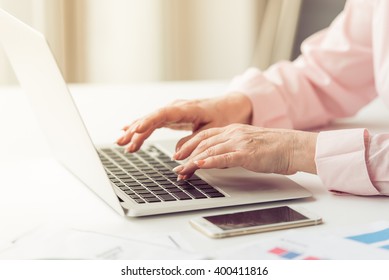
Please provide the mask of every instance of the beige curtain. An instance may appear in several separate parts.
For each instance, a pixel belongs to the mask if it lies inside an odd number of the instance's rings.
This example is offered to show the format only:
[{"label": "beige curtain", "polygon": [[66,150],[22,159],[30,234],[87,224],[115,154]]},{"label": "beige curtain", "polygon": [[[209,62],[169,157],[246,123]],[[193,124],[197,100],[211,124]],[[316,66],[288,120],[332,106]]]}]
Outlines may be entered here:
[{"label": "beige curtain", "polygon": [[282,60],[287,60],[291,57],[293,49],[294,40],[296,33],[302,0],[268,0],[266,4],[258,37],[257,46],[254,53],[253,65],[263,69],[276,62]]},{"label": "beige curtain", "polygon": [[[133,0],[0,0],[0,6],[33,26],[45,34],[67,82],[82,82],[117,83],[158,81],[162,80],[227,79],[243,71],[249,66],[257,66],[263,69],[277,60],[290,58],[301,0]],[[4,56],[0,52],[0,84],[16,82]]]}]

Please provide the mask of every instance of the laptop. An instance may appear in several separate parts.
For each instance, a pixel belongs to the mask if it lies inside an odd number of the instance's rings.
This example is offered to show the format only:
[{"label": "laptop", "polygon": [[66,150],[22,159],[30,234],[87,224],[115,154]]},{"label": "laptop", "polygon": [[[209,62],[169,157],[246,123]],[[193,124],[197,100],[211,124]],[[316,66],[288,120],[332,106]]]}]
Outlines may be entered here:
[{"label": "laptop", "polygon": [[124,154],[121,147],[96,147],[91,139],[48,45],[43,35],[0,8],[0,41],[7,55],[22,88],[28,96],[54,155],[61,164],[117,212],[121,215],[134,217],[203,209],[278,201],[310,197],[311,193],[285,176],[272,174],[260,174],[237,168],[218,170],[200,170],[189,180],[177,182],[176,175],[170,170],[178,164],[171,160],[175,144],[175,140],[148,143],[136,154]]}]

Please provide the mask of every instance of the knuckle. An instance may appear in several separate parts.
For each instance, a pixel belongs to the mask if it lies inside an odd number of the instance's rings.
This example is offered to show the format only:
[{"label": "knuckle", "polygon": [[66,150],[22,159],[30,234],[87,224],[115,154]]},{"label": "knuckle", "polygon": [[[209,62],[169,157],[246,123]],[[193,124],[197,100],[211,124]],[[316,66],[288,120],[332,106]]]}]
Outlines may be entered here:
[{"label": "knuckle", "polygon": [[202,140],[207,138],[208,136],[208,131],[206,130],[201,131],[198,135],[199,139]]},{"label": "knuckle", "polygon": [[204,151],[205,155],[209,157],[210,156],[211,156],[215,154],[215,149],[214,147],[210,147],[208,148]]},{"label": "knuckle", "polygon": [[232,162],[232,155],[229,153],[223,155],[223,160],[225,163],[227,165]]},{"label": "knuckle", "polygon": [[242,131],[242,129],[240,124],[230,124],[229,126],[228,124],[227,131],[230,133],[238,132]]},{"label": "knuckle", "polygon": [[205,149],[208,145],[208,141],[207,140],[203,140],[199,143],[198,148],[201,149]]}]

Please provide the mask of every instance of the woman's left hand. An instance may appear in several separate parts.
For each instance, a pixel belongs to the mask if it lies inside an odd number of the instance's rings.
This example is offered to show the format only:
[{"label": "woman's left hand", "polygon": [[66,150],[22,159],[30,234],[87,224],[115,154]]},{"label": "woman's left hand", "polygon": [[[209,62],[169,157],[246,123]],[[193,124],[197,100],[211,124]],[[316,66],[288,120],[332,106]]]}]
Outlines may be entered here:
[{"label": "woman's left hand", "polygon": [[252,171],[267,173],[292,174],[298,171],[303,171],[311,173],[316,173],[315,156],[317,133],[292,130],[259,128],[251,125],[233,124],[224,127],[207,129],[199,133],[188,141],[178,150],[174,156],[175,160],[181,160],[188,159],[185,163],[177,167],[173,170],[178,174],[178,179],[188,179],[197,169],[224,168],[235,167],[239,166]]}]

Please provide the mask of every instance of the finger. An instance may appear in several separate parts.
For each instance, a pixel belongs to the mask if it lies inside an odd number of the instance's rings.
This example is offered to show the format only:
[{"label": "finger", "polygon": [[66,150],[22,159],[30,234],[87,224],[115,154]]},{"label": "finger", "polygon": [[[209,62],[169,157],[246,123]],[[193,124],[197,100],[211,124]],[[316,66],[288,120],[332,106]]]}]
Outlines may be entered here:
[{"label": "finger", "polygon": [[132,124],[126,125],[123,127],[122,128],[123,131],[126,131],[135,124],[138,120],[136,120],[131,123]]},{"label": "finger", "polygon": [[178,176],[176,181],[185,180],[191,177],[195,172],[198,168],[197,165],[192,162],[188,162],[183,165],[178,166],[173,169],[173,173],[174,171]]},{"label": "finger", "polygon": [[232,152],[233,147],[224,143],[221,143],[210,147],[201,153],[186,162],[186,163],[179,166],[172,170],[175,172],[180,175],[190,175],[194,173],[199,167],[197,163],[196,162],[212,157],[220,155],[228,154]]},{"label": "finger", "polygon": [[129,125],[125,125],[122,129],[123,131],[127,131],[129,129],[133,126],[134,126],[135,123],[139,121],[137,120],[134,121],[130,124]]},{"label": "finger", "polygon": [[119,145],[124,145],[128,144],[131,139],[132,136],[136,129],[138,125],[139,119],[135,120],[131,123],[132,124],[126,125],[122,128],[122,131],[124,131],[124,134],[116,140],[116,143]]},{"label": "finger", "polygon": [[231,153],[227,153],[214,156],[199,160],[195,161],[194,163],[196,164],[197,168],[205,169],[220,168],[229,168],[234,167],[241,166],[242,160],[242,156],[240,153],[236,152],[229,152]]},{"label": "finger", "polygon": [[[192,161],[199,158],[204,158],[228,152],[234,151],[234,146],[228,144],[229,141],[230,143],[230,139],[226,139],[223,134],[224,133],[221,133],[204,140],[199,143],[199,144],[192,152],[187,158],[188,161]],[[181,156],[185,156],[187,155],[183,155]]]},{"label": "finger", "polygon": [[170,106],[169,108],[164,108],[160,109],[153,113],[152,113],[145,117],[137,120],[132,123],[132,124],[124,126],[123,129],[125,132],[125,134],[117,140],[117,144],[122,145],[126,145],[131,142],[132,138],[135,133],[143,133],[148,132],[151,130],[153,131],[158,128],[162,127],[166,124],[180,118],[179,116],[174,117],[175,113]]},{"label": "finger", "polygon": [[134,134],[134,131],[132,131],[128,129],[127,129],[121,137],[116,140],[116,142],[117,144],[122,146],[127,144],[129,143],[131,139],[133,134]]},{"label": "finger", "polygon": [[125,152],[128,152],[132,153],[138,151],[143,144],[146,139],[152,134],[154,130],[150,129],[149,131],[142,133],[135,133],[132,138],[130,144],[126,147]]},{"label": "finger", "polygon": [[133,121],[130,124],[126,125],[121,129],[124,131],[126,131],[130,129],[136,130],[135,129],[138,124],[140,120],[141,119],[137,119]]},{"label": "finger", "polygon": [[175,151],[178,152],[176,151],[180,150],[183,145],[184,144],[189,140],[195,136],[202,131],[207,129],[211,128],[212,124],[209,124],[202,127],[202,128],[192,133],[192,134],[182,138],[177,142]]},{"label": "finger", "polygon": [[177,123],[193,123],[198,115],[200,113],[196,110],[194,110],[194,107],[190,106],[186,107],[183,109],[177,106],[169,106],[160,109],[144,118],[140,123],[138,128],[137,128],[136,132],[142,132],[146,131],[150,129],[155,129],[163,127],[168,124]]},{"label": "finger", "polygon": [[[179,149],[180,150],[182,145],[194,136],[194,134],[193,134],[186,136],[182,138],[177,142],[175,150],[177,153]],[[174,155],[173,158],[176,159],[176,155]]]},{"label": "finger", "polygon": [[174,156],[177,160],[184,159],[190,155],[199,144],[201,142],[215,135],[219,134],[223,132],[223,128],[212,128],[204,130],[203,130],[199,132],[194,135],[183,144],[182,145],[178,151],[176,152]]},{"label": "finger", "polygon": [[117,140],[117,145],[126,145],[131,142],[131,140],[135,133],[141,134],[144,133],[149,136],[155,129],[171,125],[176,122],[178,123],[182,122],[186,123],[194,121],[196,113],[191,109],[186,108],[185,110],[181,110],[178,108],[170,106],[161,109],[145,117],[134,122],[130,125],[124,127],[125,133],[122,137]]},{"label": "finger", "polygon": [[177,181],[186,180],[190,178],[193,174],[189,174],[187,175],[178,175],[177,177]]},{"label": "finger", "polygon": [[135,124],[131,127],[127,128],[127,130],[125,131],[123,136],[118,139],[117,139],[116,143],[121,146],[126,145],[131,142],[131,140],[133,136],[136,132],[136,124]]},{"label": "finger", "polygon": [[169,124],[165,124],[165,127],[175,130],[193,130],[193,123],[167,123]]}]

